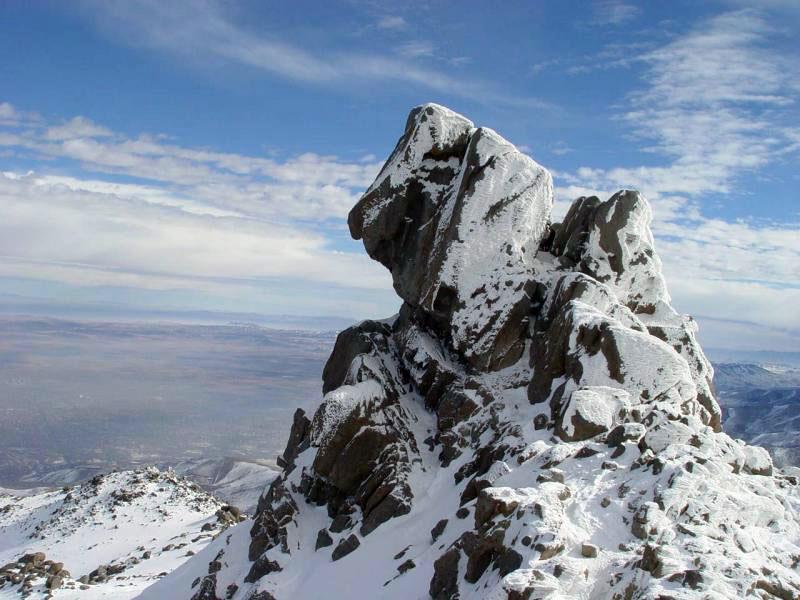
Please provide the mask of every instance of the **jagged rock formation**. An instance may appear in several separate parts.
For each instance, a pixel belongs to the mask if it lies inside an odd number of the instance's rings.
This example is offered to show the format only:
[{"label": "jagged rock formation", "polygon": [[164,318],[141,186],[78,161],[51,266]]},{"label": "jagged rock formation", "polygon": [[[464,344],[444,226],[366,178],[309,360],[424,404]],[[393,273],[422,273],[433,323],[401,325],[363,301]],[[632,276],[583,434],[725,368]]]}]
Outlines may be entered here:
[{"label": "jagged rock formation", "polygon": [[298,411],[282,461],[284,472],[263,496],[249,532],[240,528],[196,560],[197,572],[162,582],[144,597],[158,598],[169,586],[194,599],[355,597],[374,598],[672,598],[797,597],[800,593],[800,496],[797,478],[774,469],[767,453],[720,433],[720,409],[710,388],[712,370],[695,338],[695,323],[672,309],[649,228],[650,206],[637,191],[621,191],[608,200],[577,199],[561,225],[549,222],[553,188],[549,173],[497,135],[442,107],[427,104],[411,112],[404,134],[378,177],[349,215],[350,232],[390,271],[403,306],[391,322],[366,321],[341,333],[323,375],[325,400],[312,419]]}]

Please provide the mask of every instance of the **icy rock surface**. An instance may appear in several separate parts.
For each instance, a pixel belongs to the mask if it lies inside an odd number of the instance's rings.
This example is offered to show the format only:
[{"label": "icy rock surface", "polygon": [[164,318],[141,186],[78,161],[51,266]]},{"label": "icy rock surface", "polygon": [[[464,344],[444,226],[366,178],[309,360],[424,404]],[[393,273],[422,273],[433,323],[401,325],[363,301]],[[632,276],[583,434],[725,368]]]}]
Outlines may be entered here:
[{"label": "icy rock surface", "polygon": [[351,232],[391,273],[403,305],[391,322],[366,321],[341,333],[323,374],[326,397],[313,418],[297,412],[282,461],[285,470],[261,499],[255,520],[218,541],[142,597],[213,598],[305,599],[328,597],[471,599],[596,598],[796,598],[800,596],[800,490],[796,476],[774,468],[766,452],[730,438],[719,430],[720,410],[711,390],[712,370],[695,338],[696,324],[672,308],[650,230],[651,209],[639,192],[622,191],[607,200],[578,198],[562,224],[549,223],[552,189],[548,173],[495,134],[438,105],[414,108],[395,151],[350,215]]}]

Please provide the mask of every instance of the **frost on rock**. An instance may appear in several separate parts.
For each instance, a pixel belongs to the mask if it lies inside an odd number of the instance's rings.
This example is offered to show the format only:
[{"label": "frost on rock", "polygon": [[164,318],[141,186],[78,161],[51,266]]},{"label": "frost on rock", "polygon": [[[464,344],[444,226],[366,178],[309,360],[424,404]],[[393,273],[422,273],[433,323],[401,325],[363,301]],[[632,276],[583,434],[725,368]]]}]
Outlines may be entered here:
[{"label": "frost on rock", "polygon": [[[710,387],[712,371],[695,337],[696,324],[672,308],[650,230],[651,208],[637,191],[621,191],[609,199],[578,198],[562,223],[550,223],[551,181],[547,172],[497,135],[438,105],[414,108],[394,153],[348,218],[352,235],[363,240],[367,252],[389,269],[402,304],[395,320],[362,322],[341,333],[323,373],[324,401],[311,419],[297,412],[282,460],[284,471],[262,498],[248,538],[238,534],[216,543],[158,585],[189,597],[304,599],[336,597],[404,598],[529,600],[535,598],[800,598],[800,491],[797,475],[776,469],[764,449],[745,445],[720,432],[720,409]],[[221,553],[231,559],[208,575],[209,560]]]},{"label": "frost on rock", "polygon": [[363,240],[368,253],[391,270],[396,291],[408,305],[425,313],[456,350],[475,367],[491,370],[508,366],[517,360],[524,349],[517,333],[526,325],[529,308],[528,285],[532,262],[548,222],[552,201],[552,181],[548,172],[490,129],[474,127],[471,122],[440,106],[431,104],[414,109],[409,117],[405,133],[376,180],[348,216],[352,237]]},{"label": "frost on rock", "polygon": [[575,390],[571,393],[563,411],[558,420],[557,431],[562,438],[568,441],[578,441],[588,439],[610,430],[614,424],[624,418],[627,408],[630,404],[629,395],[623,390],[605,387],[586,387]]}]

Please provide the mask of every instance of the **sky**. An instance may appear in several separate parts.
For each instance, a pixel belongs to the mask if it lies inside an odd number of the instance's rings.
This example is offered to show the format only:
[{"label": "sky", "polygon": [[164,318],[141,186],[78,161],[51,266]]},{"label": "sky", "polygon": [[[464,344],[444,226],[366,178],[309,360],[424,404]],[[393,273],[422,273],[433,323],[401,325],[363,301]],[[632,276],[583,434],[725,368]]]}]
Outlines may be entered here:
[{"label": "sky", "polygon": [[734,349],[800,351],[800,106],[800,4],[792,0],[637,3],[614,0],[554,2],[270,2],[96,1],[62,2],[5,0],[0,11],[0,298],[68,305],[99,305],[158,310],[195,310],[379,318],[395,313],[399,304],[387,272],[350,239],[345,218],[396,143],[411,107],[433,100],[499,132],[554,173],[557,219],[577,196],[595,194],[603,198],[622,188],[641,189],[654,208],[653,232],[675,306],[698,319],[704,344]]}]

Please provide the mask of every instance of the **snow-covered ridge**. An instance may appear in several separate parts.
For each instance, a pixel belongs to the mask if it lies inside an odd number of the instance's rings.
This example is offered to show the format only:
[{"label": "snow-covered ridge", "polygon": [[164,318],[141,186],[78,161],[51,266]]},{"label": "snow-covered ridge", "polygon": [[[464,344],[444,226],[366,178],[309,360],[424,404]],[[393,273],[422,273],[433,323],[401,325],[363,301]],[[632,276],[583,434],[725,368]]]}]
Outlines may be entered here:
[{"label": "snow-covered ridge", "polygon": [[207,458],[184,461],[170,466],[176,473],[200,485],[201,488],[218,499],[236,507],[243,513],[251,515],[255,513],[259,497],[279,473],[273,463],[260,462],[229,458]]},{"label": "snow-covered ridge", "polygon": [[34,598],[133,598],[154,581],[170,572],[208,544],[217,535],[240,520],[238,512],[204,492],[195,484],[168,471],[151,468],[96,476],[85,483],[30,495],[0,494],[0,598],[17,598],[19,593]]},{"label": "snow-covered ridge", "polygon": [[578,198],[561,223],[550,223],[551,176],[497,135],[436,104],[414,108],[393,154],[348,218],[353,237],[362,239],[369,254],[389,269],[402,304],[395,320],[365,321],[341,333],[323,373],[324,402],[311,419],[297,411],[280,464],[285,469],[265,493],[247,533],[240,526],[144,593],[143,598],[283,600],[333,597],[527,600],[536,598],[573,599],[800,597],[800,489],[796,475],[775,468],[766,450],[733,439],[721,431],[721,410],[710,385],[714,373],[696,339],[697,324],[673,310],[650,230],[651,208],[639,192],[624,189],[608,199]]}]

